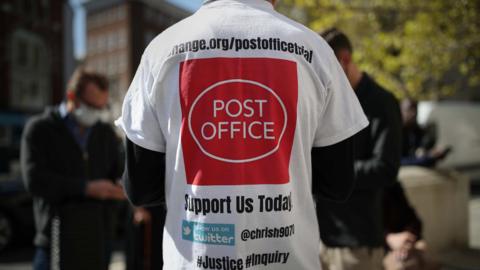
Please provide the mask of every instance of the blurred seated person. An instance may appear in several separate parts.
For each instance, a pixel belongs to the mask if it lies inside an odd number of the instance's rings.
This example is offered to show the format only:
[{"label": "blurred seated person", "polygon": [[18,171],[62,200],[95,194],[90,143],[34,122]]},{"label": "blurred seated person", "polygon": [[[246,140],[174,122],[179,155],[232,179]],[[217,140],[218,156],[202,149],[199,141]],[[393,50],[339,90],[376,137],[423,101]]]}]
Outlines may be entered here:
[{"label": "blurred seated person", "polygon": [[[409,203],[402,186],[401,182],[397,181],[394,185],[385,190],[383,201],[384,209],[383,214],[386,246],[388,251],[384,259],[384,270],[402,270],[439,269],[437,264],[426,258],[426,244],[422,237],[422,223],[415,210]],[[411,99],[406,99],[401,102],[401,109],[403,121],[402,148],[402,156],[401,165],[407,165],[429,167],[435,166],[436,162],[444,158],[448,153],[449,149],[439,149],[434,147],[436,140],[434,125],[424,129],[419,126],[416,120],[417,116],[417,102]]]},{"label": "blurred seated person", "polygon": [[[397,181],[394,185],[387,190],[384,197],[384,220],[385,238],[388,252],[384,260],[384,268],[387,270],[414,269],[424,269],[419,267],[423,264],[423,245],[421,240],[422,224],[415,211],[408,202],[400,182]],[[406,266],[414,267],[418,268],[406,268]],[[419,247],[416,246],[418,242]]]},{"label": "blurred seated person", "polygon": [[438,161],[446,157],[446,156],[450,150],[449,148],[439,148],[435,147],[436,140],[435,127],[432,125],[426,128],[421,128],[417,122],[417,101],[408,98],[401,101],[401,108],[403,124],[402,155],[401,165],[419,166],[426,167],[434,167]]},{"label": "blurred seated person", "polygon": [[397,181],[394,185],[387,190],[383,199],[384,205],[384,225],[386,246],[388,251],[384,259],[384,270],[435,270],[440,269],[438,264],[434,262],[426,256],[427,247],[426,243],[422,238],[422,223],[413,207],[409,203],[403,189],[401,182]]}]

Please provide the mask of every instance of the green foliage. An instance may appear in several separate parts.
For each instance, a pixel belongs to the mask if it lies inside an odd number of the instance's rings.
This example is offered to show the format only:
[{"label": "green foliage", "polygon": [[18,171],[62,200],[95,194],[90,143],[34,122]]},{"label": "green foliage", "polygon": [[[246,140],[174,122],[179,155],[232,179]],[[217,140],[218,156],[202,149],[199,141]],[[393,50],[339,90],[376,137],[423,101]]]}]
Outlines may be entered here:
[{"label": "green foliage", "polygon": [[315,31],[319,32],[331,27],[339,28],[349,36],[354,46],[354,58],[364,70],[371,74],[384,86],[400,97],[409,96],[421,99],[436,99],[451,95],[459,88],[472,88],[480,86],[480,0],[311,0],[281,0],[278,7],[281,12],[307,25]]}]

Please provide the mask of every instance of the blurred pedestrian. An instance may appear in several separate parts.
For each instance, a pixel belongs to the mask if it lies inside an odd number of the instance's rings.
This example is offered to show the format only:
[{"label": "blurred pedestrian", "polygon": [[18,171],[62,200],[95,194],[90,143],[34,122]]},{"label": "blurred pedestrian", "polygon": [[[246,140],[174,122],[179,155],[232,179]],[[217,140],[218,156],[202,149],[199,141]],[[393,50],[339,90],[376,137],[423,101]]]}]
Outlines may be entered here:
[{"label": "blurred pedestrian", "polygon": [[367,74],[359,70],[352,57],[353,49],[348,37],[338,29],[329,29],[321,34],[332,48],[351,84],[370,123],[369,127],[355,135],[355,168],[356,186],[348,201],[344,203],[338,203],[320,200],[317,205],[317,212],[320,228],[321,239],[324,246],[321,253],[321,258],[324,269],[341,270],[369,270],[382,269],[382,262],[384,254],[383,205],[383,194],[385,189],[395,183],[400,163],[401,137],[401,117],[398,103],[394,96],[382,88]]},{"label": "blurred pedestrian", "polygon": [[108,122],[108,83],[106,78],[99,74],[86,71],[80,68],[72,76],[67,89],[65,102],[54,108],[47,108],[43,114],[33,117],[27,124],[22,138],[21,149],[21,161],[23,177],[28,191],[33,194],[36,231],[34,243],[37,248],[34,259],[34,270],[59,269],[107,269],[111,245],[114,217],[114,205],[112,200],[124,200],[123,189],[116,183],[120,175],[119,150],[119,141]]},{"label": "blurred pedestrian", "polygon": [[401,164],[404,165],[428,167],[432,167],[436,165],[437,162],[445,158],[450,151],[450,147],[443,148],[435,146],[436,140],[436,131],[435,126],[431,124],[424,127],[420,126],[417,121],[417,111],[418,103],[414,99],[406,98],[401,103],[401,108],[403,124],[402,149],[402,157]]},{"label": "blurred pedestrian", "polygon": [[[320,269],[318,224],[316,220],[312,192],[312,181],[321,185],[313,193],[344,200],[353,186],[353,161],[351,136],[369,125],[340,65],[326,43],[315,33],[275,12],[272,1],[258,0],[219,0],[205,2],[195,14],[166,30],[152,41],[145,51],[133,81],[124,100],[122,115],[117,122],[127,135],[127,162],[123,180],[129,198],[136,205],[157,205],[166,201],[167,213],[163,239],[164,269],[299,269],[312,270]],[[314,173],[316,178],[312,180],[312,150],[315,157],[325,161]],[[337,158],[325,158],[330,154]]]}]

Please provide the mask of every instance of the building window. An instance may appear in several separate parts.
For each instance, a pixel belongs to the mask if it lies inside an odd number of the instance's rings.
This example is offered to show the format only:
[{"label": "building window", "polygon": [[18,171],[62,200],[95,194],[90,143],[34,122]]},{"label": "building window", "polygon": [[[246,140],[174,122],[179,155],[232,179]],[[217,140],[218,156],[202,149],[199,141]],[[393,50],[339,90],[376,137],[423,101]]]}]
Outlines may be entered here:
[{"label": "building window", "polygon": [[40,1],[35,1],[35,6],[36,12],[38,17],[37,18],[38,21],[42,21],[44,17],[43,11],[44,11],[42,4],[42,2]]},{"label": "building window", "polygon": [[102,53],[106,48],[107,39],[106,39],[105,35],[99,35],[97,38],[97,53]]},{"label": "building window", "polygon": [[110,11],[111,15],[111,24],[113,21],[113,23],[118,21],[119,20],[118,15],[118,8],[115,8]]},{"label": "building window", "polygon": [[119,92],[122,96],[122,98],[124,94],[128,89],[128,83],[123,79],[119,81]]},{"label": "building window", "polygon": [[25,14],[29,17],[31,18],[32,16],[31,17],[32,13],[31,15],[32,7],[30,1],[31,0],[23,0],[22,3],[23,1],[22,9],[23,7],[24,14]]},{"label": "building window", "polygon": [[48,0],[42,0],[41,3],[42,1],[43,17],[44,21],[49,21],[50,13],[50,1]]},{"label": "building window", "polygon": [[26,67],[28,63],[27,56],[28,50],[28,46],[27,42],[22,39],[19,39],[17,43],[17,52],[16,61],[18,65],[22,67]]},{"label": "building window", "polygon": [[52,49],[48,47],[49,42],[39,37],[36,33],[19,29],[12,34],[11,44],[12,50],[11,59],[12,65],[10,71],[9,77],[11,88],[9,97],[11,108],[32,110],[41,109],[50,102],[50,91],[49,87],[50,83],[51,63],[49,55]]},{"label": "building window", "polygon": [[91,15],[91,18],[87,21],[89,21],[89,28],[93,29],[94,28],[98,27],[99,16],[97,15]]},{"label": "building window", "polygon": [[116,45],[116,31],[113,31],[108,34],[107,35],[107,50],[110,51],[114,49],[115,49]]},{"label": "building window", "polygon": [[33,69],[37,69],[41,67],[41,63],[40,65],[41,59],[41,48],[38,46],[34,46],[32,52],[32,67]]},{"label": "building window", "polygon": [[106,11],[104,16],[105,18],[105,24],[110,24],[115,21],[116,14],[115,9],[111,9],[111,10]]},{"label": "building window", "polygon": [[9,126],[0,126],[0,146],[3,147],[7,147],[11,144],[12,140],[12,128]]},{"label": "building window", "polygon": [[95,53],[95,49],[96,45],[95,43],[96,41],[94,37],[89,37],[88,41],[87,50],[87,54],[89,54],[90,55]]},{"label": "building window", "polygon": [[123,54],[118,55],[118,71],[119,73],[123,73],[126,72],[128,59],[127,60],[127,55],[125,53],[121,53]]},{"label": "building window", "polygon": [[104,58],[103,60],[102,58],[101,65],[101,71],[102,69],[101,73],[106,74],[108,74],[108,58]]},{"label": "building window", "polygon": [[124,6],[120,6],[117,11],[118,20],[121,21],[125,19],[126,17],[126,11]]},{"label": "building window", "polygon": [[95,43],[94,41],[94,52],[97,53],[101,52],[102,48],[102,46],[101,41],[99,36],[95,36],[94,39]]},{"label": "building window", "polygon": [[85,64],[87,68],[87,70],[91,70],[95,72],[96,70],[96,65],[95,60],[94,60],[91,58],[89,58],[86,62]]},{"label": "building window", "polygon": [[86,27],[87,25],[87,30],[93,29],[94,28],[93,25],[93,18],[91,17],[92,18],[88,18],[87,20]]},{"label": "building window", "polygon": [[118,35],[118,47],[121,48],[125,48],[127,44],[127,31],[124,29],[120,29]]},{"label": "building window", "polygon": [[101,13],[99,14],[94,15],[95,19],[94,27],[96,28],[97,27],[101,27],[105,25],[105,18],[104,14]]},{"label": "building window", "polygon": [[116,57],[115,55],[111,55],[107,60],[107,74],[111,76],[114,75],[115,75],[116,71],[115,59]]},{"label": "building window", "polygon": [[37,99],[42,99],[42,97],[39,92],[40,92],[39,89],[38,84],[37,82],[33,82],[30,84],[29,93],[30,98]]},{"label": "building window", "polygon": [[94,68],[95,72],[102,73],[103,75],[103,64],[102,60],[97,59],[94,63],[95,63],[95,64]]},{"label": "building window", "polygon": [[118,79],[116,77],[112,76],[110,77],[109,78],[109,83],[110,89],[109,89],[112,96],[112,97],[116,97],[118,92]]}]

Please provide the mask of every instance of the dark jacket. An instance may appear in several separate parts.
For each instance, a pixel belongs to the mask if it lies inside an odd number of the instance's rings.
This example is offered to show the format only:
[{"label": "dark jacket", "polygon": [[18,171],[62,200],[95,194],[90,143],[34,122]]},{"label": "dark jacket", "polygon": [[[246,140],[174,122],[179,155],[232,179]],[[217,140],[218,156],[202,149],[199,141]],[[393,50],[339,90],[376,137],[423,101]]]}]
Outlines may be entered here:
[{"label": "dark jacket", "polygon": [[111,206],[111,202],[102,202],[85,198],[85,190],[87,181],[91,179],[110,179],[114,181],[120,176],[119,151],[119,142],[112,128],[106,124],[98,123],[92,127],[85,153],[66,126],[57,109],[48,108],[43,114],[32,118],[27,124],[22,137],[21,150],[21,161],[23,178],[28,191],[32,193],[34,204],[34,212],[37,231],[34,242],[36,246],[47,247],[49,243],[52,217],[56,214],[58,208],[71,203],[83,203],[96,204],[100,207],[104,207],[106,213]]},{"label": "dark jacket", "polygon": [[385,235],[391,233],[397,233],[407,231],[415,235],[418,239],[422,239],[422,223],[415,210],[410,204],[406,196],[401,182],[397,182],[385,191],[384,202],[384,221]]},{"label": "dark jacket", "polygon": [[394,96],[375,83],[368,75],[364,75],[355,91],[363,109],[370,122],[369,126],[354,136],[355,152],[355,171],[356,185],[350,199],[345,203],[339,203],[323,200],[319,200],[317,204],[317,213],[319,222],[321,238],[324,244],[331,247],[379,247],[383,246],[384,229],[382,220],[383,208],[382,202],[384,189],[395,183],[400,163],[401,153],[401,116],[398,103]]}]

